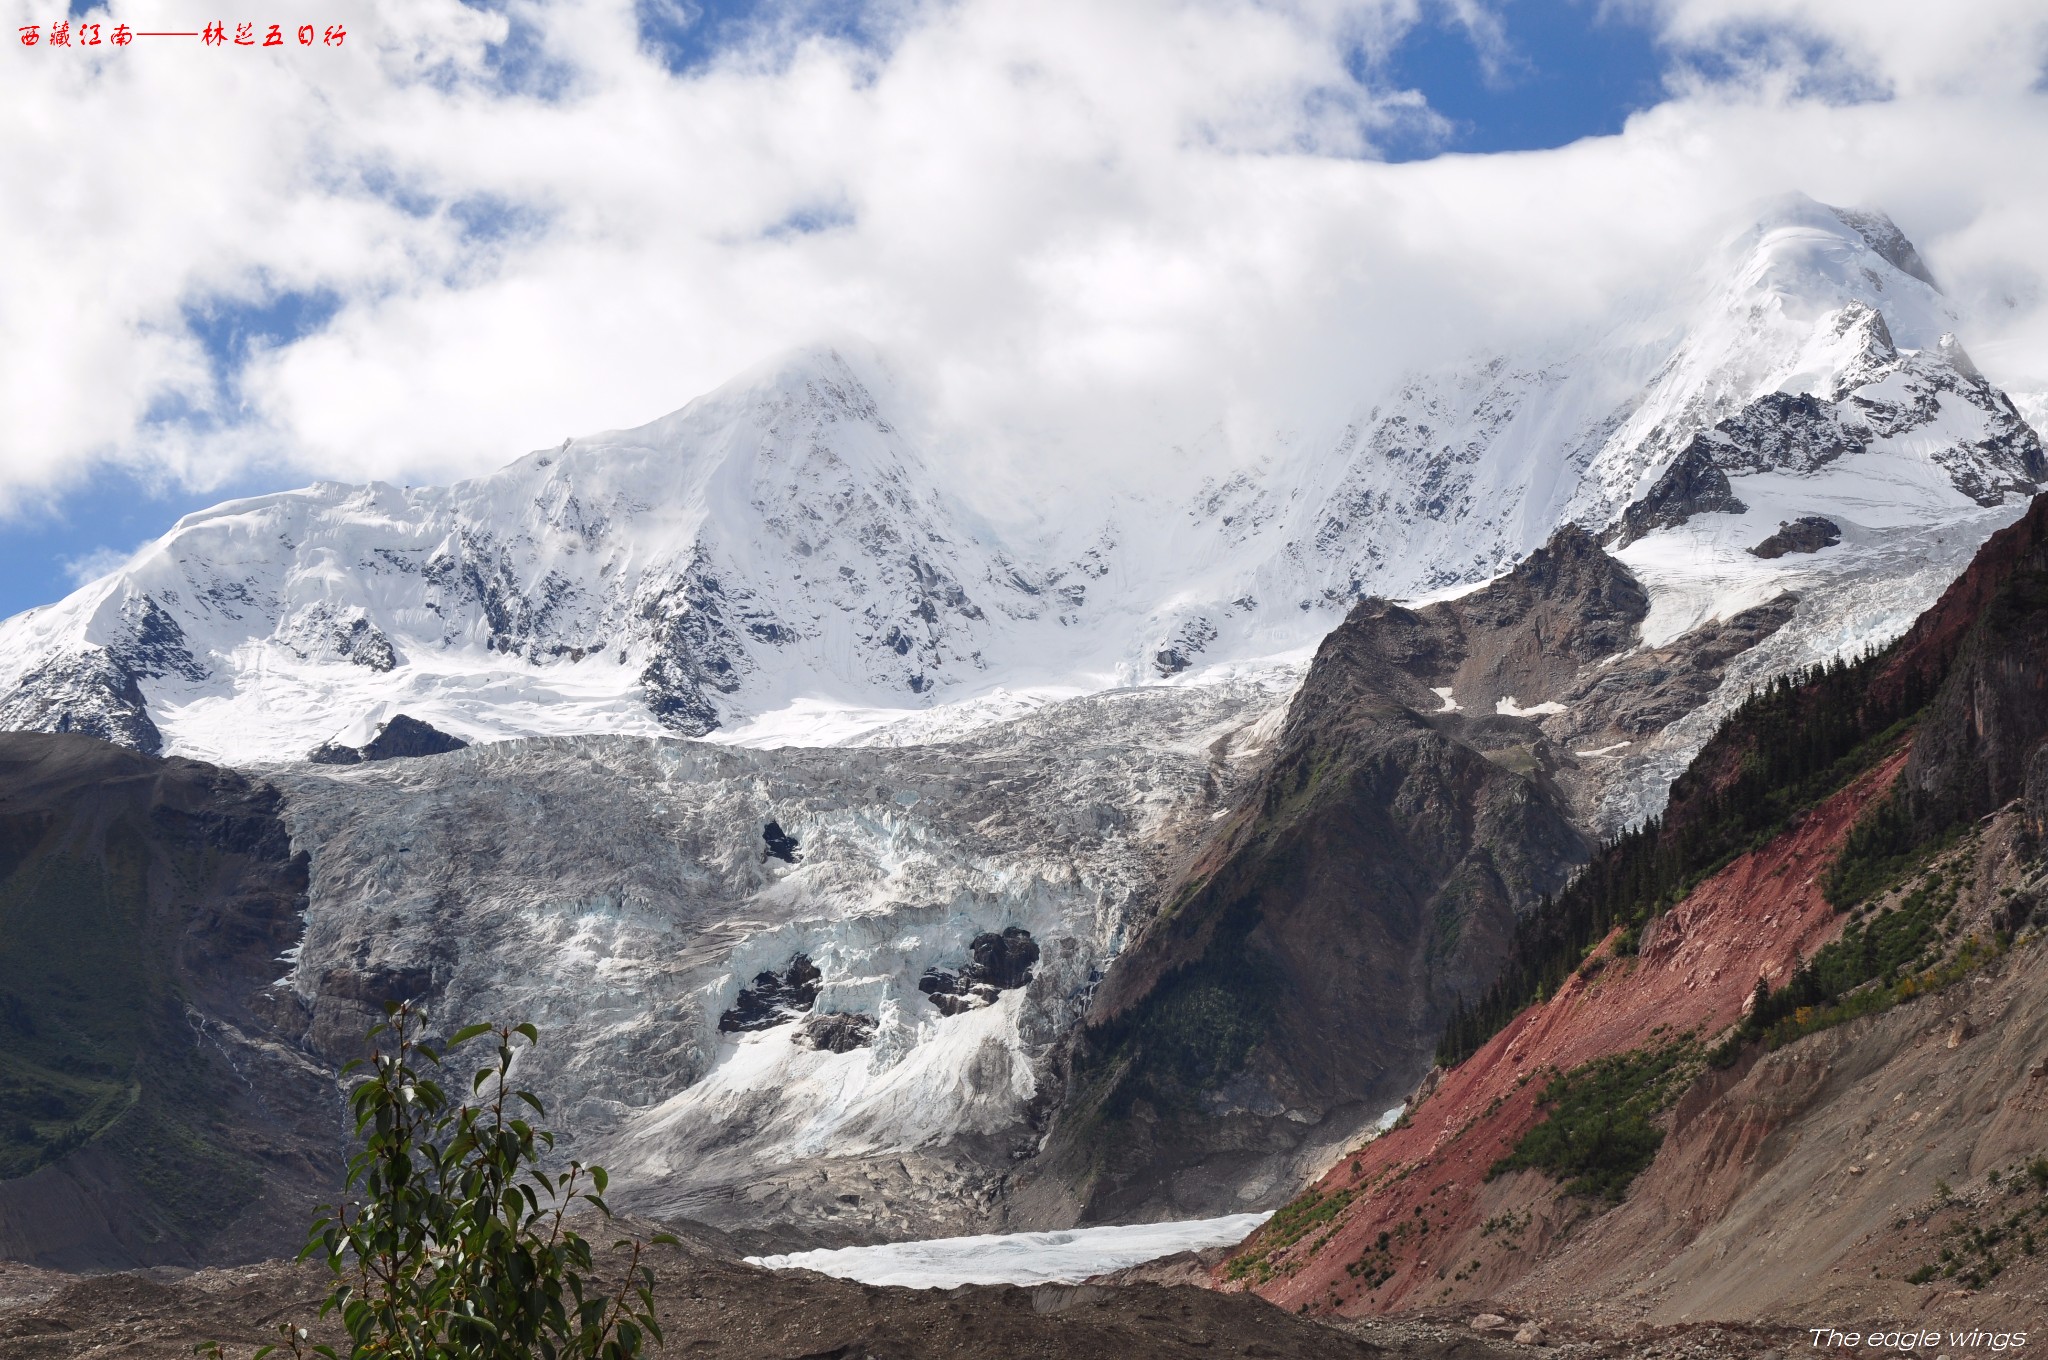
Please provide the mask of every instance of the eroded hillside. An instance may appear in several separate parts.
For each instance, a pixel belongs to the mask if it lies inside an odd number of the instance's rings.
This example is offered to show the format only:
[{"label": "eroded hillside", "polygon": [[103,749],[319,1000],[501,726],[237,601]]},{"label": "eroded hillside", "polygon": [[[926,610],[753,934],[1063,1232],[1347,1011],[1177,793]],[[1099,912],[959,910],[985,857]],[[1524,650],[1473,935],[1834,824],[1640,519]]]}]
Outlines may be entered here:
[{"label": "eroded hillside", "polygon": [[1665,820],[1608,849],[1568,891],[1533,915],[1498,986],[1445,1040],[1455,1067],[1431,1075],[1396,1129],[1345,1158],[1222,1266],[1218,1281],[1312,1311],[1365,1314],[1462,1301],[1536,1315],[1566,1311],[1614,1324],[1728,1318],[1797,1322],[1846,1308],[1976,1327],[2024,1322],[2048,1276],[2037,1263],[2035,1228],[2048,1213],[2048,1123],[2048,997],[2037,908],[2044,894],[2042,643],[2048,636],[2048,509],[2042,504],[1993,539],[1934,609],[1888,651],[1760,696],[1710,744],[1676,788]]}]

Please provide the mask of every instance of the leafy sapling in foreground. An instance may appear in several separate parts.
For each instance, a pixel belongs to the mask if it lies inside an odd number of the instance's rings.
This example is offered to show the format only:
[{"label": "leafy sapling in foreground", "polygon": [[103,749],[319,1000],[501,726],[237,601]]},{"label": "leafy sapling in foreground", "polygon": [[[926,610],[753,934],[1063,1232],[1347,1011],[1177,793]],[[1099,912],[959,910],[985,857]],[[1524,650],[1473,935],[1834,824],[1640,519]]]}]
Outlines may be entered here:
[{"label": "leafy sapling in foreground", "polygon": [[[572,1161],[558,1174],[543,1168],[555,1138],[529,1121],[545,1114],[540,1099],[511,1085],[516,1040],[538,1043],[533,1025],[467,1027],[438,1049],[423,1036],[424,1015],[410,1004],[393,1004],[368,1037],[369,1055],[343,1070],[367,1073],[350,1094],[360,1148],[347,1164],[346,1199],[319,1211],[300,1259],[321,1258],[337,1279],[321,1313],[337,1312],[351,1343],[350,1360],[571,1360],[633,1360],[662,1336],[654,1313],[652,1271],[641,1263],[645,1244],[619,1242],[631,1252],[624,1279],[615,1295],[596,1290],[590,1244],[564,1221],[578,1200],[607,1217],[605,1170]],[[452,1100],[437,1079],[445,1055],[488,1035],[496,1038],[496,1060],[474,1072],[469,1100]],[[309,1345],[305,1330],[287,1326],[279,1343],[257,1349],[254,1360],[282,1347],[295,1356],[339,1356],[327,1345]],[[221,1356],[217,1343],[201,1350]]]}]

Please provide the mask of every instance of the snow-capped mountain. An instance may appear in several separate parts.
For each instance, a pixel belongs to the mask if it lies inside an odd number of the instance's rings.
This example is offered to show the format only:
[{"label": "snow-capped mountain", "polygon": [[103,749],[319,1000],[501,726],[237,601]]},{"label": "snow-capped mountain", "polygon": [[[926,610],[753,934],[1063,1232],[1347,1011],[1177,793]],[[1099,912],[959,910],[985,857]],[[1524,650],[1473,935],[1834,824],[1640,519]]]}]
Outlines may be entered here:
[{"label": "snow-capped mountain", "polygon": [[[760,369],[654,423],[530,454],[493,475],[443,488],[329,485],[228,503],[184,520],[110,577],[0,625],[0,727],[69,731],[269,770],[294,847],[309,854],[305,933],[273,989],[280,1034],[313,1054],[343,1054],[384,997],[429,996],[443,1015],[533,1015],[552,1036],[532,1074],[577,1144],[615,1166],[634,1205],[742,1226],[771,1220],[844,1237],[972,1227],[1040,1144],[1066,1045],[1103,981],[1271,758],[1311,652],[1362,596],[1448,596],[1501,576],[1546,541],[1627,568],[1628,625],[1545,688],[1479,644],[1480,618],[1457,624],[1478,661],[1413,680],[1475,731],[1471,770],[1552,770],[1582,831],[1602,835],[1651,812],[1724,713],[1759,680],[1899,633],[2048,476],[2039,437],[1954,338],[1966,328],[1888,220],[1792,199],[1614,328],[1368,390],[1332,429],[1281,431],[1227,475],[1001,519],[982,513],[963,473],[912,438],[921,416],[874,355],[820,348]],[[1320,1115],[1252,1180],[1203,1185],[1239,1204],[1272,1203],[1360,1132],[1350,1115]],[[421,761],[301,764],[316,747],[351,756],[400,712],[474,744],[467,751],[395,723]],[[1508,609],[1516,576],[1440,615]],[[1540,652],[1551,615],[1493,620]],[[675,736],[790,748],[858,744],[877,749],[721,750]]]},{"label": "snow-capped mountain", "polygon": [[[359,743],[399,711],[469,739],[570,732],[663,733],[819,744],[950,706],[953,727],[1042,696],[1197,676],[1211,666],[1302,652],[1362,596],[1440,593],[1496,576],[1568,520],[1606,532],[1651,588],[1664,636],[1791,588],[1802,592],[1801,617],[1768,665],[1788,665],[1902,628],[1965,555],[2048,475],[2038,437],[1953,338],[1960,323],[1913,248],[1886,218],[1790,198],[1688,284],[1606,335],[1570,337],[1549,354],[1485,357],[1368,397],[1338,430],[1278,435],[1229,478],[1101,501],[1055,531],[998,529],[904,431],[903,398],[871,357],[818,349],[756,371],[648,426],[569,442],[448,488],[327,485],[229,503],[185,519],[121,570],[59,602],[0,624],[0,726],[93,732],[127,744],[241,762],[295,759],[323,742]],[[1752,555],[1781,522],[1827,520],[1813,551]]]}]

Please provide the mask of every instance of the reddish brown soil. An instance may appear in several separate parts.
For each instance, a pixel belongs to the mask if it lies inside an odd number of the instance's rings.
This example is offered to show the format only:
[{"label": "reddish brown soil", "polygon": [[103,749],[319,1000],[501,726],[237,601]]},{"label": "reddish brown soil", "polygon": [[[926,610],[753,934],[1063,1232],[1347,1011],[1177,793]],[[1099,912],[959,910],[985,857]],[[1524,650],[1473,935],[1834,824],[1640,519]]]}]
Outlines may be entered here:
[{"label": "reddish brown soil", "polygon": [[[1691,1031],[1707,1039],[1738,1019],[1760,975],[1781,985],[1799,956],[1808,956],[1839,934],[1843,921],[1823,899],[1817,879],[1863,808],[1893,783],[1907,756],[1902,749],[1809,814],[1799,827],[1716,874],[1647,930],[1637,957],[1615,958],[1607,941],[1549,1002],[1528,1010],[1466,1062],[1443,1076],[1403,1124],[1334,1168],[1317,1187],[1324,1193],[1355,1195],[1332,1223],[1271,1256],[1279,1272],[1257,1291],[1287,1309],[1361,1316],[1455,1300],[1491,1298],[1537,1263],[1551,1237],[1569,1225],[1553,1214],[1555,1195],[1546,1179],[1529,1172],[1487,1183],[1487,1172],[1540,1117],[1535,1104],[1546,1074]],[[1378,1287],[1345,1269],[1370,1254],[1395,1272]],[[1381,1233],[1390,1235],[1385,1257],[1373,1248]]]}]

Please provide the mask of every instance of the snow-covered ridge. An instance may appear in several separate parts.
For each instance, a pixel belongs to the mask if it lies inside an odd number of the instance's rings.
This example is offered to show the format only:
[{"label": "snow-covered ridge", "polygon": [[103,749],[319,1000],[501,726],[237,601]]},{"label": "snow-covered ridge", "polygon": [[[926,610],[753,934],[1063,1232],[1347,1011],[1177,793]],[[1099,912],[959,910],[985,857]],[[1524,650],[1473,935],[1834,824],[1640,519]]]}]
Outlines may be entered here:
[{"label": "snow-covered ridge", "polygon": [[[1731,244],[1729,256],[1616,332],[1428,374],[1364,399],[1339,429],[1278,435],[1232,477],[1101,498],[1051,529],[998,528],[904,430],[916,424],[872,357],[822,348],[752,372],[650,425],[567,442],[445,489],[331,484],[229,503],[187,518],[113,576],[0,625],[0,726],[90,731],[132,745],[246,763],[293,759],[326,740],[356,746],[399,711],[471,740],[566,733],[682,734],[771,743],[857,740],[877,730],[956,732],[1052,699],[1133,683],[1188,684],[1248,661],[1307,650],[1364,594],[1410,597],[1496,576],[1569,520],[1604,530],[1633,514],[1621,539],[1678,571],[1709,519],[1717,553],[1753,547],[1785,519],[1823,515],[1844,531],[1820,556],[1854,560],[1871,534],[1966,524],[1985,531],[2042,477],[2040,440],[1954,340],[1963,324],[1889,220],[1790,198]],[[1811,561],[1782,559],[1745,572],[1742,596],[1814,575]]]}]

